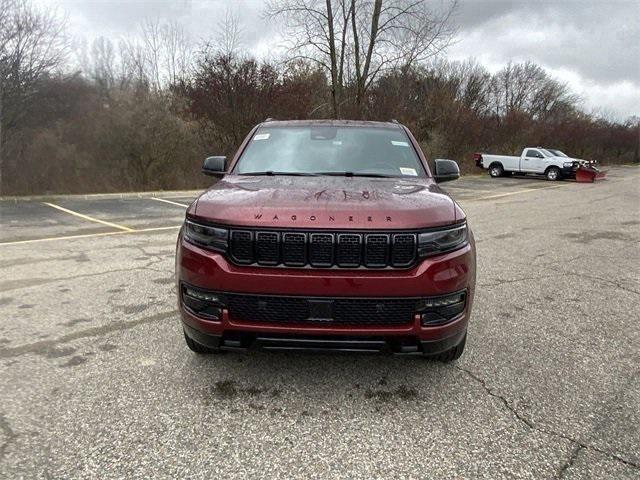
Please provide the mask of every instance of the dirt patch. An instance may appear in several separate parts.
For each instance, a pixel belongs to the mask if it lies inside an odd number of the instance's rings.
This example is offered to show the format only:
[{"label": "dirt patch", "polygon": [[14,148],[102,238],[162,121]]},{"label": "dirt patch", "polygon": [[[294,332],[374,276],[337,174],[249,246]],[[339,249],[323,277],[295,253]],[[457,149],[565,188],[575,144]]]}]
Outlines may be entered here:
[{"label": "dirt patch", "polygon": [[233,399],[237,397],[249,397],[268,396],[273,398],[281,396],[281,391],[278,389],[272,389],[256,386],[251,386],[243,387],[239,385],[233,380],[217,381],[211,388],[211,393],[213,397],[219,400],[224,400]]},{"label": "dirt patch", "polygon": [[81,356],[77,355],[79,356],[75,356],[70,359],[65,363],[60,365],[61,368],[73,367],[77,366],[86,362],[87,360],[85,357]]},{"label": "dirt patch", "polygon": [[50,349],[44,352],[44,355],[48,358],[52,359],[59,358],[71,355],[76,352],[77,349],[72,347],[66,347],[62,348],[58,348]]},{"label": "dirt patch", "polygon": [[107,343],[105,344],[99,345],[98,348],[99,349],[102,351],[107,352],[117,349],[117,346],[113,344]]},{"label": "dirt patch", "polygon": [[614,231],[582,231],[584,232],[566,233],[561,236],[567,238],[575,243],[588,244],[597,240],[614,240],[626,242],[633,241],[634,239],[626,233]]},{"label": "dirt patch", "polygon": [[419,396],[416,390],[403,385],[402,385],[393,390],[381,390],[383,389],[374,390],[370,389],[365,392],[365,398],[377,400],[382,403],[390,403],[397,399],[404,401],[414,400]]},{"label": "dirt patch", "polygon": [[78,324],[91,322],[91,319],[85,318],[80,318],[76,319],[73,319],[67,322],[60,323],[59,325],[65,326],[68,327],[72,327]]}]

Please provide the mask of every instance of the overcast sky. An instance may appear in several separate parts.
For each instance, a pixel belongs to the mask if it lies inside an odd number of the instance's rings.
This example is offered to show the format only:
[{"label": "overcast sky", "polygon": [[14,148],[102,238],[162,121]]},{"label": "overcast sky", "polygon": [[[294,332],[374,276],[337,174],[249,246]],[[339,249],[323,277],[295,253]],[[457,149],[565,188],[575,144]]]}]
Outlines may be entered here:
[{"label": "overcast sky", "polygon": [[[543,66],[556,78],[569,84],[574,91],[582,96],[586,111],[596,110],[622,120],[630,115],[640,115],[640,0],[528,0],[460,0],[454,21],[459,29],[456,43],[444,54],[450,59],[463,59],[474,57],[493,72],[509,61],[531,60]],[[135,34],[139,24],[147,17],[179,21],[195,40],[211,37],[217,23],[229,6],[241,17],[245,46],[257,55],[265,55],[272,50],[278,38],[276,26],[269,24],[260,17],[266,0],[40,0],[48,4],[55,5],[68,16],[68,30],[76,37],[92,38],[102,35],[114,38]],[[442,0],[433,0],[436,5]]]}]

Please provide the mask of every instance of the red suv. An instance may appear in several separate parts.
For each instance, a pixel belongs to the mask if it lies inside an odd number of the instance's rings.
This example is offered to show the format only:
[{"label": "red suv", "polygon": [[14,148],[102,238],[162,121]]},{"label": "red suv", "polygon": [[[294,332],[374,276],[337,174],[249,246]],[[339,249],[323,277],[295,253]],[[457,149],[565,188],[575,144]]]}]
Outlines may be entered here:
[{"label": "red suv", "polygon": [[319,350],[386,352],[426,355],[444,361],[456,360],[463,352],[475,285],[476,267],[474,239],[463,211],[436,183],[459,178],[458,164],[450,160],[436,160],[433,175],[418,144],[407,128],[395,122],[333,121],[268,121],[254,127],[228,165],[223,157],[207,157],[202,172],[222,178],[190,204],[177,243],[176,268],[179,304],[187,346],[196,353],[213,353],[222,349]]}]

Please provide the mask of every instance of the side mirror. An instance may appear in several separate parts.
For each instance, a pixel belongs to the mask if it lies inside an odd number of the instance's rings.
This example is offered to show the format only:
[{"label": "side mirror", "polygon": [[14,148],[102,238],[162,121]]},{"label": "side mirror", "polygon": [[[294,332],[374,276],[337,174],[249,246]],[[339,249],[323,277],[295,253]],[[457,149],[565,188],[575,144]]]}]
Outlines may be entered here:
[{"label": "side mirror", "polygon": [[206,175],[213,176],[220,178],[226,173],[225,166],[226,156],[210,156],[205,159],[203,163],[202,169],[202,173]]},{"label": "side mirror", "polygon": [[460,177],[460,171],[458,165],[455,161],[451,160],[441,159],[435,159],[435,171],[434,180],[438,183],[455,180]]}]

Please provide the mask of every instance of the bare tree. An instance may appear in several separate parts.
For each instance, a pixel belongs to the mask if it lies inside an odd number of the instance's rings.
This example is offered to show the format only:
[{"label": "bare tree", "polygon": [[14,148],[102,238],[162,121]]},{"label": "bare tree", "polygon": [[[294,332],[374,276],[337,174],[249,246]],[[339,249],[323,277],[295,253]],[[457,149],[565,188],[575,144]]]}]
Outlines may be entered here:
[{"label": "bare tree", "polygon": [[123,78],[130,78],[140,84],[146,84],[157,92],[168,86],[173,84],[186,75],[192,60],[193,52],[191,41],[181,26],[176,22],[162,23],[158,20],[147,19],[140,25],[140,35],[126,38],[120,42],[120,53],[123,72],[122,73]]},{"label": "bare tree", "polygon": [[543,68],[530,62],[515,64],[509,63],[493,77],[492,87],[493,107],[498,118],[514,112],[520,112],[525,113],[535,118],[543,119],[560,110],[573,109],[580,97],[570,93],[567,85],[551,78]]},{"label": "bare tree", "polygon": [[217,30],[215,38],[218,50],[224,55],[231,57],[237,55],[239,51],[242,47],[244,42],[243,38],[245,33],[241,23],[240,17],[229,7],[226,8],[224,18],[218,21],[217,26]]},{"label": "bare tree", "polygon": [[172,86],[186,75],[192,60],[192,48],[190,40],[182,27],[177,22],[173,21],[163,25],[161,28],[161,42],[163,49],[163,58],[165,74],[165,83]]},{"label": "bare tree", "polygon": [[87,67],[92,78],[103,91],[107,91],[115,86],[116,78],[116,56],[114,47],[112,43],[109,39],[103,37],[99,37],[92,42],[90,56],[90,63]]},{"label": "bare tree", "polygon": [[334,116],[339,116],[343,93],[348,85],[353,86],[356,111],[361,114],[366,93],[380,74],[398,68],[405,69],[440,52],[449,45],[456,31],[452,26],[451,18],[456,6],[456,0],[451,0],[438,10],[428,9],[426,0],[270,0],[266,9],[266,17],[281,20],[285,33],[286,45],[290,58],[312,60],[321,66],[328,74],[331,80],[332,107]]},{"label": "bare tree", "polygon": [[0,0],[0,187],[2,180],[2,149],[10,130],[17,125],[27,110],[27,105],[37,90],[37,86],[41,79],[55,71],[62,63],[67,52],[67,41],[64,32],[64,23],[55,10],[45,10],[32,5],[26,0]]}]

